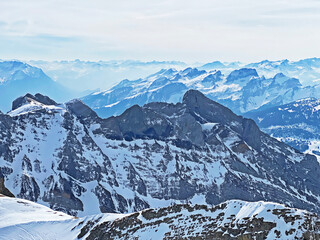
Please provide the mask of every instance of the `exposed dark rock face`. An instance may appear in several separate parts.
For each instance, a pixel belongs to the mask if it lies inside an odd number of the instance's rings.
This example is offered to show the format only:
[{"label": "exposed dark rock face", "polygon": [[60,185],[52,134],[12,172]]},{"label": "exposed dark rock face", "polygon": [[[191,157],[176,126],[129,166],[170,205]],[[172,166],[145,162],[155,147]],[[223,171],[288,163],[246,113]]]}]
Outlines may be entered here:
[{"label": "exposed dark rock face", "polygon": [[[127,109],[121,116],[102,119],[80,101],[74,101],[67,103],[65,108],[44,108],[29,112],[9,115],[0,114],[0,142],[0,170],[6,181],[6,186],[14,195],[35,201],[43,201],[53,208],[76,215],[104,212],[132,212],[147,208],[186,202],[197,203],[217,204],[230,199],[239,199],[251,201],[263,200],[279,202],[320,213],[320,167],[315,157],[303,154],[261,132],[253,121],[236,115],[229,109],[209,99],[198,91],[190,90],[184,96],[182,102],[177,104],[159,103],[149,103],[142,107],[137,105]],[[91,208],[93,200],[97,208]]]},{"label": "exposed dark rock face", "polygon": [[1,173],[0,171],[0,194],[2,194],[9,197],[16,197],[5,187],[3,175],[2,177]]}]

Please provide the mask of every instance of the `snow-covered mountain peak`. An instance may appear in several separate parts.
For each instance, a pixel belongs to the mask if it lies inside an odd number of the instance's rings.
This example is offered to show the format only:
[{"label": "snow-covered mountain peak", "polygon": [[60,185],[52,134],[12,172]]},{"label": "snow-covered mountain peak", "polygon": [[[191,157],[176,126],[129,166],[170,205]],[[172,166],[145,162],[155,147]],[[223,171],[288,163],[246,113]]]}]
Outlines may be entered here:
[{"label": "snow-covered mountain peak", "polygon": [[228,76],[227,79],[228,82],[234,82],[236,80],[244,81],[241,79],[247,79],[258,78],[259,76],[256,70],[257,69],[249,68],[240,68],[242,69],[232,71]]},{"label": "snow-covered mountain peak", "polygon": [[201,69],[222,69],[227,67],[226,65],[219,61],[214,61],[212,62],[204,64],[206,65],[201,66]]},{"label": "snow-covered mountain peak", "polygon": [[198,70],[197,68],[193,68],[189,67],[190,68],[187,68],[182,71],[181,70],[181,75],[183,76],[191,79],[199,76],[203,74],[208,73],[204,70]]},{"label": "snow-covered mountain peak", "polygon": [[47,96],[41,95],[43,94],[38,93],[34,95],[28,93],[24,96],[22,96],[13,101],[12,106],[12,110],[14,110],[26,104],[28,104],[32,103],[40,105],[40,104],[45,105],[58,105],[55,101],[51,99]]},{"label": "snow-covered mountain peak", "polygon": [[150,102],[165,102],[176,103],[182,100],[184,93],[190,89],[195,89],[202,92],[211,99],[216,101],[230,108],[235,112],[240,114],[261,108],[265,108],[285,103],[305,97],[312,96],[320,96],[319,86],[307,87],[303,87],[298,79],[289,77],[281,73],[274,75],[270,78],[260,77],[255,69],[249,68],[244,68],[233,71],[226,77],[220,70],[213,70],[207,71],[194,68],[188,68],[178,71],[172,70],[164,70],[143,79],[138,79],[133,81],[125,80],[120,83],[109,90],[92,94],[82,98],[85,103],[97,112],[100,117],[107,117],[121,114],[126,109],[133,105],[137,104],[141,106]]},{"label": "snow-covered mountain peak", "polygon": [[11,116],[16,116],[25,114],[41,110],[46,110],[50,112],[53,111],[61,111],[64,109],[63,105],[57,103],[53,100],[48,97],[38,93],[34,95],[28,93],[24,96],[20,97],[13,101],[12,106],[12,110],[7,114]]},{"label": "snow-covered mountain peak", "polygon": [[11,110],[11,103],[17,98],[28,93],[35,94],[39,92],[54,98],[59,101],[65,101],[70,99],[74,97],[75,92],[71,90],[65,88],[58,83],[53,80],[44,73],[40,68],[32,66],[26,63],[18,61],[2,61],[0,64],[0,97],[1,95],[0,107],[3,112],[7,112]]},{"label": "snow-covered mountain peak", "polygon": [[255,112],[248,113],[246,116],[254,119],[262,129],[263,131],[280,140],[303,152],[316,155],[320,162],[320,139],[319,135],[320,127],[319,129],[320,111],[320,99],[310,98],[305,98],[286,104]]},{"label": "snow-covered mountain peak", "polygon": [[272,78],[275,80],[279,78],[285,78],[286,76],[282,73],[278,73]]}]

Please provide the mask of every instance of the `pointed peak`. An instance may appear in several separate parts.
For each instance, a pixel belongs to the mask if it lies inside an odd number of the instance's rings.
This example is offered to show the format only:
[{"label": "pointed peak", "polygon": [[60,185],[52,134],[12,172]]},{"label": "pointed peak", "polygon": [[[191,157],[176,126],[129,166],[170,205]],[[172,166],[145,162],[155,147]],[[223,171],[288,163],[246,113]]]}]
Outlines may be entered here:
[{"label": "pointed peak", "polygon": [[207,72],[204,70],[198,70],[197,68],[193,68],[189,67],[185,69],[180,73],[184,76],[190,78],[194,78],[203,74]]},{"label": "pointed peak", "polygon": [[129,118],[133,116],[140,115],[141,115],[143,111],[141,106],[140,106],[136,104],[132,106],[124,111],[120,116],[121,117],[128,117],[129,115]]},{"label": "pointed peak", "polygon": [[203,65],[202,67],[201,65],[201,69],[219,69],[226,68],[226,65],[219,61],[215,61],[208,63]]},{"label": "pointed peak", "polygon": [[200,98],[203,99],[207,99],[209,101],[213,101],[208,98],[202,93],[200,91],[191,89],[192,90],[189,90],[184,94],[182,102],[188,104],[190,102],[196,101],[195,100]]},{"label": "pointed peak", "polygon": [[284,75],[284,74],[280,72],[281,73],[277,73],[273,78],[273,79],[277,79],[286,77],[286,75]]},{"label": "pointed peak", "polygon": [[256,69],[250,68],[243,68],[241,69],[232,71],[227,78],[228,81],[233,81],[233,80],[245,78],[250,77],[259,77],[258,73],[257,73]]},{"label": "pointed peak", "polygon": [[82,118],[93,117],[97,117],[97,114],[89,107],[85,104],[79,99],[74,99],[66,103],[66,106],[69,111],[77,116],[77,117]]}]

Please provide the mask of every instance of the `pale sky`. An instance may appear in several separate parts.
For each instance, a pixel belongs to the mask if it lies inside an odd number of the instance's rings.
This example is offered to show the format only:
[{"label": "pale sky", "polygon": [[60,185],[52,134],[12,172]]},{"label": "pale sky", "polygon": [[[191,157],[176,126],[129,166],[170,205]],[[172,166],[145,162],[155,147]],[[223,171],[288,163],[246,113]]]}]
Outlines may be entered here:
[{"label": "pale sky", "polygon": [[179,60],[189,62],[207,62],[216,60],[227,61],[238,61],[251,62],[265,59],[276,60],[285,58],[294,60],[311,57],[320,57],[320,0],[314,0],[204,0],[191,1],[187,0],[74,0],[0,0],[0,59],[33,59],[56,60],[69,59],[94,60],[133,59],[146,61],[151,60]]}]

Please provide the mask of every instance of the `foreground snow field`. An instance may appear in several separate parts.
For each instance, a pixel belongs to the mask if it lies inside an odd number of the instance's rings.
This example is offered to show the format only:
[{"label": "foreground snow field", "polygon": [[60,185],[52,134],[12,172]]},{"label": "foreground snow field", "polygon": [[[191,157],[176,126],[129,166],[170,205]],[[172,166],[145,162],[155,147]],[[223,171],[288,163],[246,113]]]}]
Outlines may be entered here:
[{"label": "foreground snow field", "polygon": [[201,205],[175,205],[158,209],[149,209],[130,214],[101,214],[80,218],[76,218],[50,209],[46,207],[26,200],[6,197],[1,194],[0,199],[0,239],[25,240],[44,239],[48,240],[63,239],[137,239],[142,240],[153,239],[189,239],[197,237],[201,239],[283,239],[318,239],[320,235],[320,220],[318,216],[303,210],[289,208],[282,205],[270,202],[248,202],[237,200],[231,200],[212,207]]}]

